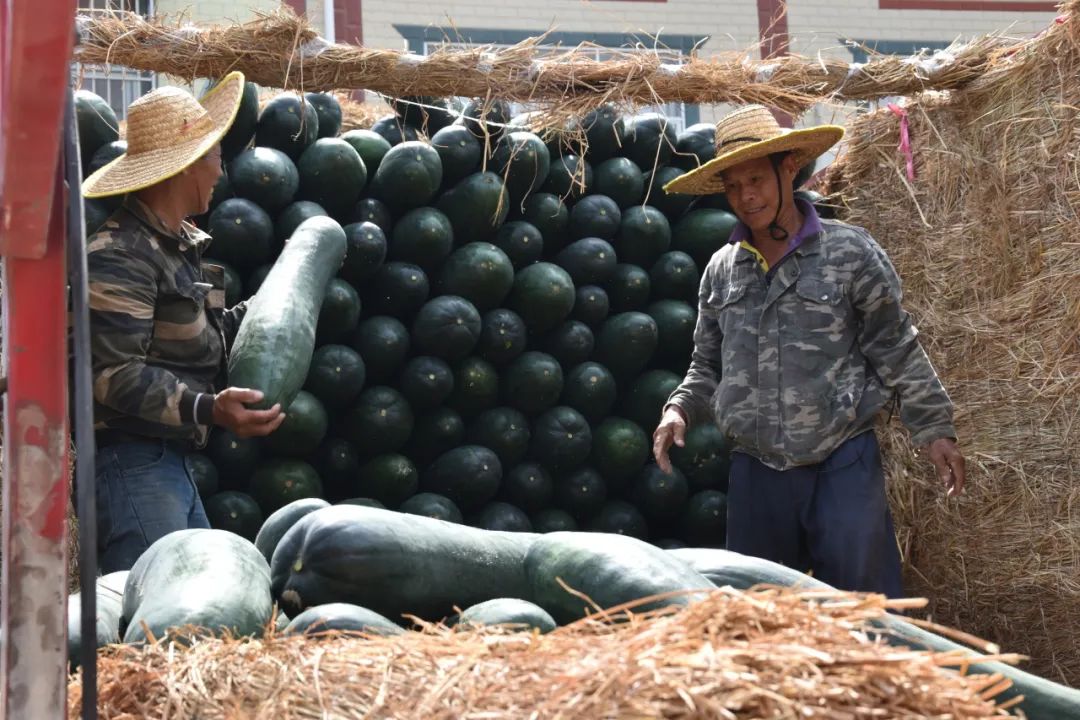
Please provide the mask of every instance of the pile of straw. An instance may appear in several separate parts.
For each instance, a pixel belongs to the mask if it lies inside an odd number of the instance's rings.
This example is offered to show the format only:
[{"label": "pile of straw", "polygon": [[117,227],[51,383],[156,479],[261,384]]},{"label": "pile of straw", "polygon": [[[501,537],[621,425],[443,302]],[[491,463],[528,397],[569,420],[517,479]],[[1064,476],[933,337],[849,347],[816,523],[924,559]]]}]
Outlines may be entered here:
[{"label": "pile of straw", "polygon": [[887,109],[863,116],[850,127],[846,159],[830,171],[831,190],[845,196],[847,220],[868,228],[893,258],[903,279],[907,306],[916,317],[924,343],[957,408],[957,428],[970,471],[965,497],[947,501],[927,459],[912,454],[905,434],[895,427],[885,435],[892,504],[910,573],[908,591],[929,597],[935,620],[970,631],[1033,657],[1028,670],[1080,686],[1080,235],[1080,16],[1080,2],[1070,1],[1060,22],[960,93],[922,95],[906,106],[915,165],[915,181],[908,181],[904,154],[897,151],[902,121]]},{"label": "pile of straw", "polygon": [[842,100],[867,99],[962,87],[980,76],[1019,41],[998,34],[929,55],[910,58],[880,57],[864,66],[833,58],[782,57],[764,64],[753,60],[750,53],[729,52],[705,59],[695,55],[678,65],[668,62],[664,54],[645,48],[626,48],[609,59],[597,61],[593,45],[554,50],[544,47],[545,37],[532,38],[508,48],[443,49],[426,56],[326,42],[302,19],[283,9],[241,25],[201,28],[178,21],[148,20],[134,14],[101,14],[79,18],[82,38],[74,59],[89,66],[109,63],[191,79],[219,77],[232,70],[242,70],[249,79],[263,86],[310,91],[365,89],[392,97],[415,96],[497,98],[534,104],[551,128],[610,101],[624,108],[675,101],[690,103],[762,103],[791,113],[804,110],[825,97]]},{"label": "pile of straw", "polygon": [[[1010,685],[999,676],[964,675],[961,657],[897,649],[869,636],[867,624],[891,606],[882,597],[759,589],[751,592],[719,591],[682,612],[629,617],[629,622],[582,621],[547,635],[510,634],[496,629],[451,631],[439,626],[393,638],[361,638],[332,633],[321,639],[273,636],[260,640],[201,640],[188,649],[163,641],[143,649],[121,646],[108,650],[99,662],[99,709],[102,718],[254,718],[349,717],[522,719],[534,718],[793,718],[948,717],[958,720],[1009,716],[1005,705],[993,702]],[[76,678],[69,688],[69,712],[77,713],[81,698]]]}]

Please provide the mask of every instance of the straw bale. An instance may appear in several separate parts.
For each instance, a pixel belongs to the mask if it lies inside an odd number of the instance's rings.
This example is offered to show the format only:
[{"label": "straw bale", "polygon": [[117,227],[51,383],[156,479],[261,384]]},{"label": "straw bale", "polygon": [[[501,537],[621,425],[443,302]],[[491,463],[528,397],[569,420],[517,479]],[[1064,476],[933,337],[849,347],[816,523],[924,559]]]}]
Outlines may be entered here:
[{"label": "straw bale", "polygon": [[891,497],[908,571],[909,591],[928,596],[935,617],[1033,657],[1029,670],[1074,685],[1080,684],[1080,424],[1080,244],[1076,241],[1080,204],[1080,83],[1080,20],[1073,0],[1058,23],[961,91],[923,94],[906,105],[915,163],[915,182],[906,179],[906,158],[899,152],[900,118],[888,109],[864,115],[849,127],[847,154],[828,174],[829,191],[843,198],[846,220],[867,227],[889,253],[903,278],[906,302],[916,318],[926,347],[955,404],[959,438],[968,459],[969,481],[963,498],[946,500],[927,459],[914,455],[896,423],[883,434]]},{"label": "straw bale", "polygon": [[416,96],[495,98],[534,104],[549,128],[610,101],[623,108],[677,101],[696,104],[758,102],[789,112],[799,112],[826,98],[838,100],[868,99],[961,87],[978,78],[1021,41],[999,34],[909,58],[882,56],[862,65],[835,58],[786,56],[765,62],[756,61],[757,47],[703,58],[694,53],[678,66],[651,48],[604,49],[610,58],[597,61],[594,44],[551,50],[542,35],[506,48],[438,49],[428,56],[325,42],[306,21],[285,8],[240,25],[198,27],[179,19],[145,19],[130,12],[79,17],[82,39],[76,50],[76,61],[92,65],[110,63],[187,78],[218,77],[237,69],[259,85],[312,91],[362,88],[391,97]]},{"label": "straw bale", "polygon": [[[99,710],[101,718],[230,718],[393,718],[397,719],[526,718],[826,718],[833,720],[864,718],[948,717],[958,720],[1009,716],[994,700],[1010,685],[999,676],[964,675],[961,656],[893,648],[869,631],[869,620],[881,617],[887,607],[911,607],[911,603],[888,604],[882,597],[760,588],[747,592],[723,589],[679,612],[619,615],[623,621],[587,619],[545,635],[509,633],[499,628],[450,630],[440,625],[386,639],[329,632],[321,638],[269,635],[261,640],[202,639],[187,647],[165,640],[141,649],[122,645],[106,650],[99,662]],[[76,714],[81,699],[77,675],[69,688],[69,711]]]}]

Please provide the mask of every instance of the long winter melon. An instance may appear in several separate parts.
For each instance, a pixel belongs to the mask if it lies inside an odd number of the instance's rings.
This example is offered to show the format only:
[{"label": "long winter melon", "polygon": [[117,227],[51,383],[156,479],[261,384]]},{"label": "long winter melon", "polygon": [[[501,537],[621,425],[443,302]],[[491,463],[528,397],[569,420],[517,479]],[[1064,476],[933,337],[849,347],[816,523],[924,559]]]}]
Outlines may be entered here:
[{"label": "long winter melon", "polygon": [[342,505],[319,510],[304,517],[289,530],[278,545],[272,561],[273,594],[291,617],[310,607],[333,602],[361,605],[394,621],[409,613],[426,619],[440,619],[451,615],[456,607],[466,607],[498,597],[529,599],[524,567],[525,556],[536,535],[525,533],[486,531],[425,517],[366,507]]},{"label": "long winter melon", "polygon": [[346,238],[341,226],[330,218],[320,216],[307,219],[295,231],[256,294],[250,301],[229,358],[229,383],[234,386],[262,390],[265,398],[254,406],[265,410],[277,403],[288,408],[304,384],[314,351],[316,326],[327,286],[342,264],[346,250]]},{"label": "long winter melon", "polygon": [[136,562],[126,581],[120,627],[124,642],[137,643],[149,640],[147,632],[160,639],[171,629],[191,625],[209,633],[226,631],[236,636],[259,635],[273,616],[269,571],[266,561],[252,543],[233,533],[224,530],[191,529],[173,532],[156,541]]},{"label": "long winter melon", "polygon": [[[125,584],[129,571],[118,571],[96,578],[96,613],[95,624],[96,630],[95,647],[100,648],[106,645],[119,642],[119,625]],[[73,670],[81,664],[82,637],[81,614],[81,594],[77,592],[70,595],[68,599],[68,652],[69,664]]]},{"label": "long winter melon", "polygon": [[[798,571],[773,562],[720,549],[684,548],[666,552],[685,562],[719,587],[730,585],[737,589],[747,589],[759,584],[798,587],[809,590],[831,590],[830,586]],[[986,674],[1000,674],[1012,682],[1011,686],[995,699],[1003,702],[1022,695],[1024,699],[1018,707],[1032,720],[1075,720],[1080,717],[1080,690],[1072,689],[999,662],[972,663],[967,671]],[[941,653],[962,652],[976,658],[976,653],[939,635],[925,631],[891,614],[876,624],[888,631],[885,637],[890,643]]]}]

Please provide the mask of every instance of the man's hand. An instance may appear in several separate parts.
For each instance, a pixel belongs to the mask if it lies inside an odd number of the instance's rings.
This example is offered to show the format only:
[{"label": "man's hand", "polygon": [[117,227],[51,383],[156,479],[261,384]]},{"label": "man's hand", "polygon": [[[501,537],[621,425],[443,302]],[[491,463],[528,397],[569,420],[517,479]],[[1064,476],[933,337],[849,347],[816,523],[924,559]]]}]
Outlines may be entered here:
[{"label": "man's hand", "polygon": [[653,452],[659,468],[666,474],[672,474],[672,466],[667,452],[673,443],[679,447],[683,447],[685,443],[685,436],[687,428],[687,421],[683,413],[677,406],[671,405],[666,410],[653,436]]},{"label": "man's hand", "polygon": [[261,391],[249,389],[230,387],[217,394],[214,399],[213,416],[214,424],[225,427],[241,438],[264,436],[268,435],[278,428],[286,417],[279,403],[266,410],[252,410],[247,408],[246,404],[260,401],[264,395]]},{"label": "man's hand", "polygon": [[955,441],[950,438],[942,438],[932,442],[929,447],[930,459],[934,465],[939,478],[948,490],[947,495],[951,497],[962,493],[966,475],[965,468],[965,460]]}]

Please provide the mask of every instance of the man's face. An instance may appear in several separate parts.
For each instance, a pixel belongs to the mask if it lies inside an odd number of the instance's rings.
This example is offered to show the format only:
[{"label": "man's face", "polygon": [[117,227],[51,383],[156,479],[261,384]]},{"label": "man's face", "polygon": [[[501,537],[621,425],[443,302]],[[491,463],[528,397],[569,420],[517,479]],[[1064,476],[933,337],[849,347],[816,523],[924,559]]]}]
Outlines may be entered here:
[{"label": "man's face", "polygon": [[[744,162],[723,171],[721,177],[724,183],[727,199],[738,219],[752,230],[760,231],[765,230],[776,217],[781,198],[781,192],[785,189],[791,195],[791,185],[794,175],[790,170],[792,163],[791,156],[786,156],[780,166],[779,170],[780,180],[779,184],[770,158],[766,157]],[[785,203],[791,203],[794,199],[784,196]]]},{"label": "man's face", "polygon": [[193,185],[198,196],[196,200],[199,209],[197,214],[206,213],[209,208],[214,186],[223,173],[221,148],[219,143],[192,166],[192,171],[195,178]]}]

